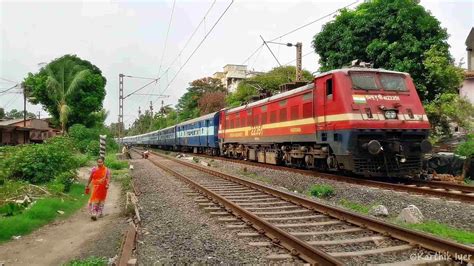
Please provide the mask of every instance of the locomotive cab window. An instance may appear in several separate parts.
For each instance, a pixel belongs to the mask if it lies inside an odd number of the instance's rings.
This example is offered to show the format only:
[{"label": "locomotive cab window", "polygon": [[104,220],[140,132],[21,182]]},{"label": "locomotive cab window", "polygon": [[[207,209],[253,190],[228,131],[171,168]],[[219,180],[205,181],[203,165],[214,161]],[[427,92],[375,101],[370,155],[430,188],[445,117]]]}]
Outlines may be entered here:
[{"label": "locomotive cab window", "polygon": [[327,81],[326,79],[326,95],[327,99],[333,99],[333,81],[332,79],[328,79]]},{"label": "locomotive cab window", "polygon": [[384,90],[389,91],[407,91],[407,89],[404,76],[399,75],[387,74],[380,74],[380,81],[382,86]]},{"label": "locomotive cab window", "polygon": [[379,88],[376,82],[375,74],[373,73],[351,73],[350,75],[352,83],[352,87],[355,89],[362,90],[378,90]]}]

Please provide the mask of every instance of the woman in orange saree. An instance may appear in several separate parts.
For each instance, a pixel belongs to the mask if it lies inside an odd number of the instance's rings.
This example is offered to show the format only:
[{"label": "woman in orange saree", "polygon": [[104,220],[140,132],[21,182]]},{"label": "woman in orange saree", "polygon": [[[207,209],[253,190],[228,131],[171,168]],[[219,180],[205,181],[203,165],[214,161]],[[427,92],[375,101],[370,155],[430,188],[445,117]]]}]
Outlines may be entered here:
[{"label": "woman in orange saree", "polygon": [[103,213],[104,203],[106,198],[110,180],[110,172],[108,168],[104,166],[103,158],[97,159],[97,167],[93,168],[89,179],[86,188],[86,194],[90,193],[89,192],[89,187],[92,182],[92,190],[91,195],[89,201],[89,210],[91,215],[91,219],[95,220],[99,217],[103,217]]}]

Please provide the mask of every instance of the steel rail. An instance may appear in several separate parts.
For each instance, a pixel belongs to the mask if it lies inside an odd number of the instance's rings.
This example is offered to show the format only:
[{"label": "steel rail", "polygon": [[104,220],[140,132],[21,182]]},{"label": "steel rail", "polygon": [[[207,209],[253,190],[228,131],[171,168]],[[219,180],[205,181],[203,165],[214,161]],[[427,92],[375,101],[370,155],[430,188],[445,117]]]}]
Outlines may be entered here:
[{"label": "steel rail", "polygon": [[474,193],[474,186],[461,185],[442,182],[436,182],[422,181],[403,179],[403,182],[435,188],[440,188],[460,191],[465,193],[459,193],[429,189],[418,187],[413,187],[406,184],[398,184],[366,179],[350,177],[327,173],[317,172],[313,170],[298,169],[281,166],[241,160],[224,157],[214,157],[200,153],[199,156],[216,159],[253,166],[261,167],[283,171],[287,171],[309,176],[314,176],[332,180],[354,184],[363,185],[385,189],[389,189],[397,191],[416,193],[440,197],[452,199],[474,204],[474,194],[468,194],[470,193]]},{"label": "steel rail", "polygon": [[[283,191],[237,177],[207,168],[203,167],[161,154],[152,151],[152,154],[174,161],[197,170],[235,182],[272,195],[301,206],[330,216],[343,221],[354,224],[360,227],[375,231],[384,235],[387,235],[397,239],[405,241],[416,246],[419,246],[443,254],[448,254],[455,259],[462,255],[468,256],[474,254],[474,247],[472,247],[430,235],[411,230],[373,218],[365,216],[333,206],[325,205],[325,204]],[[470,256],[467,261],[474,264],[474,256]]]},{"label": "steel rail", "polygon": [[206,195],[209,198],[224,206],[227,211],[246,221],[246,224],[253,227],[260,233],[264,234],[271,239],[275,243],[277,243],[290,251],[292,255],[295,255],[312,264],[331,265],[343,265],[342,261],[339,260],[322,251],[315,248],[294,236],[282,230],[261,218],[242,208],[236,204],[202,186],[198,183],[175,170],[172,169],[162,164],[150,159],[152,163],[189,184],[195,189]]}]

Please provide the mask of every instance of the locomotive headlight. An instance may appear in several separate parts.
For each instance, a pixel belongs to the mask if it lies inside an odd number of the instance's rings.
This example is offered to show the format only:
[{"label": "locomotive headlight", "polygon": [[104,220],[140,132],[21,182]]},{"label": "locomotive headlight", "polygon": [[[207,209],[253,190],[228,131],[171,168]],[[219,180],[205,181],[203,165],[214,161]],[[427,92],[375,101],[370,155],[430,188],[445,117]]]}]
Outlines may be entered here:
[{"label": "locomotive headlight", "polygon": [[386,119],[396,119],[397,117],[397,112],[393,110],[386,110],[384,114]]}]

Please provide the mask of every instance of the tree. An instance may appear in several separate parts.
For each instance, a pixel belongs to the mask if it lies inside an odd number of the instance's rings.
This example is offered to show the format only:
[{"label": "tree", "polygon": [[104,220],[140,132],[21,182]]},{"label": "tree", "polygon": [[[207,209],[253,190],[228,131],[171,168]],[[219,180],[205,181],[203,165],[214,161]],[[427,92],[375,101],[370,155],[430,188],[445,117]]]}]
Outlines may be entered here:
[{"label": "tree", "polygon": [[[231,106],[238,106],[248,101],[261,92],[269,92],[273,94],[279,92],[279,86],[283,84],[295,81],[296,77],[296,68],[293,66],[284,66],[280,67],[277,67],[266,73],[249,78],[240,82],[238,86],[236,91],[227,97],[227,103]],[[312,74],[309,71],[303,70],[302,76],[304,81],[311,81],[313,78]]]},{"label": "tree", "polygon": [[453,65],[453,60],[449,52],[448,37],[446,30],[442,28],[439,21],[414,0],[375,0],[360,4],[355,11],[344,10],[332,21],[324,25],[322,31],[313,38],[313,47],[320,57],[321,71],[325,71],[346,66],[355,59],[373,63],[374,67],[400,71],[410,73],[417,87],[420,97],[426,102],[433,100],[440,92],[456,92],[463,78],[461,70]]},{"label": "tree", "polygon": [[99,68],[88,61],[81,59],[74,55],[65,55],[52,61],[35,74],[29,73],[24,82],[28,94],[33,97],[30,101],[35,104],[41,103],[44,109],[52,115],[53,119],[53,123],[61,125],[63,131],[73,124],[79,123],[89,127],[95,126],[99,120],[103,118],[102,103],[105,96],[105,89],[106,80]]},{"label": "tree", "polygon": [[[23,111],[17,110],[18,109],[13,109],[8,112],[4,113],[4,117],[8,119],[19,119],[24,117],[24,115]],[[34,113],[28,112],[27,113],[26,117],[29,118],[36,118],[36,116]]]},{"label": "tree", "polygon": [[177,109],[178,113],[179,121],[183,121],[197,117],[201,114],[205,114],[200,110],[198,103],[205,93],[209,93],[226,92],[225,88],[219,79],[208,77],[200,79],[196,80],[190,83],[190,87],[188,88],[186,93],[178,100]]},{"label": "tree", "polygon": [[474,122],[474,107],[467,98],[461,97],[457,94],[453,93],[444,93],[439,95],[436,99],[425,105],[425,110],[428,116],[432,128],[431,133],[434,138],[445,138],[451,136],[450,123],[454,123],[468,131],[474,130],[473,120]]},{"label": "tree", "polygon": [[218,91],[216,92],[208,92],[204,93],[200,99],[198,101],[198,107],[200,111],[200,115],[204,115],[210,113],[215,112],[220,110],[226,106],[226,102],[225,101],[226,95],[224,92]]},{"label": "tree", "polygon": [[0,108],[0,119],[3,119],[5,116],[5,112],[4,108]]},{"label": "tree", "polygon": [[[472,159],[474,156],[474,134],[472,134],[467,136],[467,140],[458,146],[456,153],[462,156],[465,156],[466,158],[463,165],[462,177],[465,179],[467,178],[467,175],[470,171],[471,163]],[[470,177],[473,178],[473,176]]]}]

